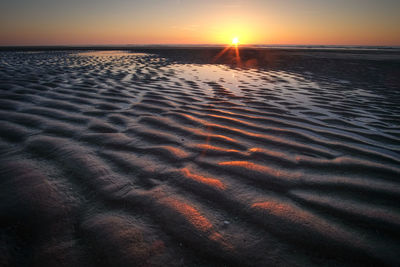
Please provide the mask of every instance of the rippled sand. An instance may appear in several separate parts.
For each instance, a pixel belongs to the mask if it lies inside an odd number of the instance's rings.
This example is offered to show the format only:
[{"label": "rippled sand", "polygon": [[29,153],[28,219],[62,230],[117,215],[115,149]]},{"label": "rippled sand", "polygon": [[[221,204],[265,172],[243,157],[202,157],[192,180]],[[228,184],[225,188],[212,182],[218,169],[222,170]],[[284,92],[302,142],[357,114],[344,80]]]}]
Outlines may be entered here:
[{"label": "rippled sand", "polygon": [[334,77],[320,77],[309,71],[295,72],[282,69],[236,68],[215,64],[183,64],[157,55],[116,51],[79,53],[71,52],[0,53],[0,208],[1,216],[0,265],[41,266],[208,266],[236,265],[241,266],[400,265],[400,104],[399,91],[390,91],[378,82],[362,86]]}]

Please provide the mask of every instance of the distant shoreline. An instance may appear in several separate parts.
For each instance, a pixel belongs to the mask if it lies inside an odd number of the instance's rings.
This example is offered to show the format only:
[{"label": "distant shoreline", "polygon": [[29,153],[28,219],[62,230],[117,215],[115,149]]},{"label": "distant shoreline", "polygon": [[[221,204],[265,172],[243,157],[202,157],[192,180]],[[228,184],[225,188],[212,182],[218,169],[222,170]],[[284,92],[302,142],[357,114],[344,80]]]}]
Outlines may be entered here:
[{"label": "distant shoreline", "polygon": [[[146,49],[147,50],[193,49],[196,50],[201,49],[219,49],[227,47],[229,45],[114,45],[84,45],[80,46],[70,45],[40,46],[32,45],[34,46],[27,45],[29,46],[0,46],[0,51],[49,51],[72,50],[122,50],[133,51]],[[321,51],[326,52],[342,51],[341,52],[349,51],[384,52],[382,51],[389,52],[400,53],[400,46],[353,46],[331,45],[239,45],[240,50],[271,50],[294,51],[312,51],[317,52]]]},{"label": "distant shoreline", "polygon": [[[357,83],[368,83],[378,80],[390,80],[390,87],[396,88],[400,82],[397,74],[400,67],[400,49],[369,49],[349,48],[345,49],[336,47],[327,48],[281,47],[259,47],[239,46],[239,61],[236,57],[236,52],[234,47],[222,53],[227,46],[202,46],[154,46],[28,46],[0,47],[0,52],[62,52],[72,53],[86,51],[121,51],[152,54],[168,59],[171,63],[184,64],[222,64],[237,68],[248,68],[302,72],[307,71],[321,77],[335,77],[342,80],[347,80]],[[385,74],[383,77],[377,73]],[[376,72],[377,68],[381,72]]]}]

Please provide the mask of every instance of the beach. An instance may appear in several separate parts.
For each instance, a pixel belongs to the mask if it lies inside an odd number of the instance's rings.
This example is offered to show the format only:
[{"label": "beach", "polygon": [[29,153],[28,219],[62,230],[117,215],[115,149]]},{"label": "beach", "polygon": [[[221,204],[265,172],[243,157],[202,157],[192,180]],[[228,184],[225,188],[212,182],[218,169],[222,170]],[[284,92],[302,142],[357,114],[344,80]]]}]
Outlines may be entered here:
[{"label": "beach", "polygon": [[1,223],[0,265],[5,266],[399,266],[400,258],[400,52],[395,49],[321,49],[247,48],[177,47],[109,47],[75,48],[47,48],[1,49],[0,54],[0,206]]}]

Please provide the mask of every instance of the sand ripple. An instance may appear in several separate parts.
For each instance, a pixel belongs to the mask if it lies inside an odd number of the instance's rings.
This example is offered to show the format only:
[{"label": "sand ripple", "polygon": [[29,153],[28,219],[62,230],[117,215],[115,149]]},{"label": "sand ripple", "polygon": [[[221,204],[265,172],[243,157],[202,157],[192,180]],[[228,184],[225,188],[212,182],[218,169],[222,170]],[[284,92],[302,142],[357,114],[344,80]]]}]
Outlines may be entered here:
[{"label": "sand ripple", "polygon": [[398,265],[400,250],[400,101],[399,92],[387,93],[379,82],[365,87],[331,78],[314,77],[310,72],[298,73],[280,70],[236,69],[221,65],[201,65],[175,64],[164,58],[151,54],[50,52],[42,53],[20,53],[2,52],[0,56],[0,140],[1,214],[0,265],[22,265],[55,266],[60,264],[86,266],[237,265],[243,266],[300,265]]}]

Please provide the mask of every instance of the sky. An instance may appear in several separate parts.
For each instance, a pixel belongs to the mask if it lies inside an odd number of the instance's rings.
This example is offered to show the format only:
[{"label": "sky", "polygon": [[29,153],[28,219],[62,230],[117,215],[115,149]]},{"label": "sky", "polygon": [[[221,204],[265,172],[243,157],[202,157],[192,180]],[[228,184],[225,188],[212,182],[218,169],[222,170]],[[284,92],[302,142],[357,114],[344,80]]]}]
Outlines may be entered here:
[{"label": "sky", "polygon": [[400,0],[163,0],[8,0],[0,0],[0,45],[85,45],[168,44],[229,44],[234,37],[238,37],[240,44],[325,45],[400,45]]}]

